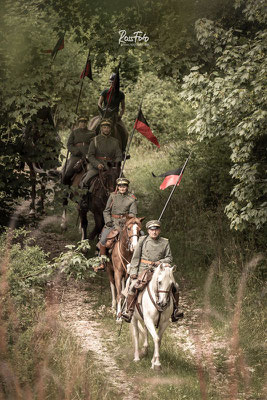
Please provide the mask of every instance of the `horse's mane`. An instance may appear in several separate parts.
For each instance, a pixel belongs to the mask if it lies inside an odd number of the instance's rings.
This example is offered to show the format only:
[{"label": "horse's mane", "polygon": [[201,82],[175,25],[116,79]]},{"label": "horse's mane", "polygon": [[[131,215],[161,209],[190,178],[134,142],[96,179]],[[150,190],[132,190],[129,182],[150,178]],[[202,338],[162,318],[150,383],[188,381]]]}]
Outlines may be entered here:
[{"label": "horse's mane", "polygon": [[[163,263],[159,265],[154,271],[152,279],[154,281],[158,278],[159,274],[163,271],[168,271],[165,268],[168,268],[169,275],[171,280],[173,283],[175,282],[172,269],[170,269],[171,267],[171,265],[167,263]],[[162,265],[164,266],[164,269],[162,271],[161,266]]]}]

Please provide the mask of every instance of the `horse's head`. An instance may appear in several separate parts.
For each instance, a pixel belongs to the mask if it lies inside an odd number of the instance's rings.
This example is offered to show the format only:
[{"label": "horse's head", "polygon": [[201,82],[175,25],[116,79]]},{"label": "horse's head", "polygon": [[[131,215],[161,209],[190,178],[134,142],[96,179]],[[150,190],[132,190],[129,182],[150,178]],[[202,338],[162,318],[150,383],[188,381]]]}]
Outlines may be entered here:
[{"label": "horse's head", "polygon": [[155,269],[152,280],[152,285],[155,291],[157,305],[163,310],[166,308],[169,303],[172,286],[175,284],[173,273],[176,267],[176,266],[171,267],[171,265],[166,263],[162,263]]},{"label": "horse's head", "polygon": [[103,172],[103,176],[104,184],[109,194],[115,191],[116,187],[116,181],[119,176],[120,172],[120,163],[116,163],[116,165],[115,166],[108,162],[107,165],[107,170]]},{"label": "horse's head", "polygon": [[138,238],[140,237],[141,225],[142,220],[146,217],[136,218],[138,217],[127,217],[127,219],[125,225],[125,229],[127,233],[128,239],[129,237],[129,249],[132,253],[133,252],[138,242]]}]

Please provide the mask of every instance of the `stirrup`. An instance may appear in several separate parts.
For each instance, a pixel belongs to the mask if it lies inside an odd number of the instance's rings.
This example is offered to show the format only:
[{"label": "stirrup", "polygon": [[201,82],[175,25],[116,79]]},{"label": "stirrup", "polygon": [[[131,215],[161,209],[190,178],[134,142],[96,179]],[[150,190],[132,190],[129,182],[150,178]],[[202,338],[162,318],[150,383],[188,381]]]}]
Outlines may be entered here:
[{"label": "stirrup", "polygon": [[183,318],[184,317],[184,313],[183,312],[179,312],[178,314],[177,310],[175,310],[172,315],[171,318],[172,322],[177,322],[178,320]]},{"label": "stirrup", "polygon": [[132,318],[132,314],[130,315],[126,313],[121,313],[120,317],[125,321],[125,322],[130,323]]}]

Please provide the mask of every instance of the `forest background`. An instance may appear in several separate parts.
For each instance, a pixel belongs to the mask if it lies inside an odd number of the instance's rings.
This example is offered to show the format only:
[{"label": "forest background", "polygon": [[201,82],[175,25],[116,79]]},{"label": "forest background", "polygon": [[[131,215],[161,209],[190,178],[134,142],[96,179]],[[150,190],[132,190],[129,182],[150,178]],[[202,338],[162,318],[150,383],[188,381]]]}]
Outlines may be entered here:
[{"label": "forest background", "polygon": [[[52,108],[56,125],[64,143],[77,117],[75,111],[80,85],[80,75],[84,67],[89,49],[91,54],[93,81],[85,77],[79,112],[90,117],[97,115],[97,100],[102,89],[107,86],[109,75],[120,62],[121,88],[126,96],[126,112],[123,118],[130,132],[133,126],[141,99],[143,112],[161,145],[159,150],[139,134],[135,132],[131,156],[137,160],[130,177],[140,204],[140,212],[150,218],[158,217],[168,194],[159,190],[159,181],[151,176],[152,171],[156,174],[181,166],[191,150],[191,158],[180,187],[164,217],[164,235],[169,236],[180,266],[179,276],[185,277],[189,286],[201,288],[206,279],[210,264],[215,260],[219,266],[215,273],[220,277],[229,272],[230,292],[235,293],[236,285],[246,263],[256,254],[263,253],[265,249],[267,209],[266,194],[266,11],[263,0],[216,0],[118,1],[57,0],[17,1],[1,0],[0,33],[0,75],[1,79],[0,110],[0,191],[2,226],[6,225],[17,203],[29,195],[29,175],[21,173],[24,160],[22,155],[23,139],[22,127],[45,105]],[[263,326],[263,284],[266,270],[263,261],[250,274],[241,328],[245,331],[248,312],[254,329],[244,339],[248,357],[258,361],[262,350],[260,342]],[[125,30],[129,36],[138,30],[150,37],[147,45],[119,46],[119,30]],[[52,49],[62,33],[66,35],[64,49],[59,51],[54,61],[45,50]]]}]

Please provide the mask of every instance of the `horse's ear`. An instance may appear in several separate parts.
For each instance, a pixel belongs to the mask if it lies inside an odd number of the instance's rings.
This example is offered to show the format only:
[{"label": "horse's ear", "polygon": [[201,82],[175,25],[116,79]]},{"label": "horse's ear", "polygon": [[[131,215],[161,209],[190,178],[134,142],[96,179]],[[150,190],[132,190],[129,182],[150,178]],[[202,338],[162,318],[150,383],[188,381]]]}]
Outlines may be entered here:
[{"label": "horse's ear", "polygon": [[175,266],[174,264],[172,267],[172,272],[174,272],[177,268],[176,264]]},{"label": "horse's ear", "polygon": [[165,268],[164,263],[160,263],[159,266],[161,271],[163,271]]},{"label": "horse's ear", "polygon": [[141,217],[139,218],[140,222],[141,222],[147,217]]}]

